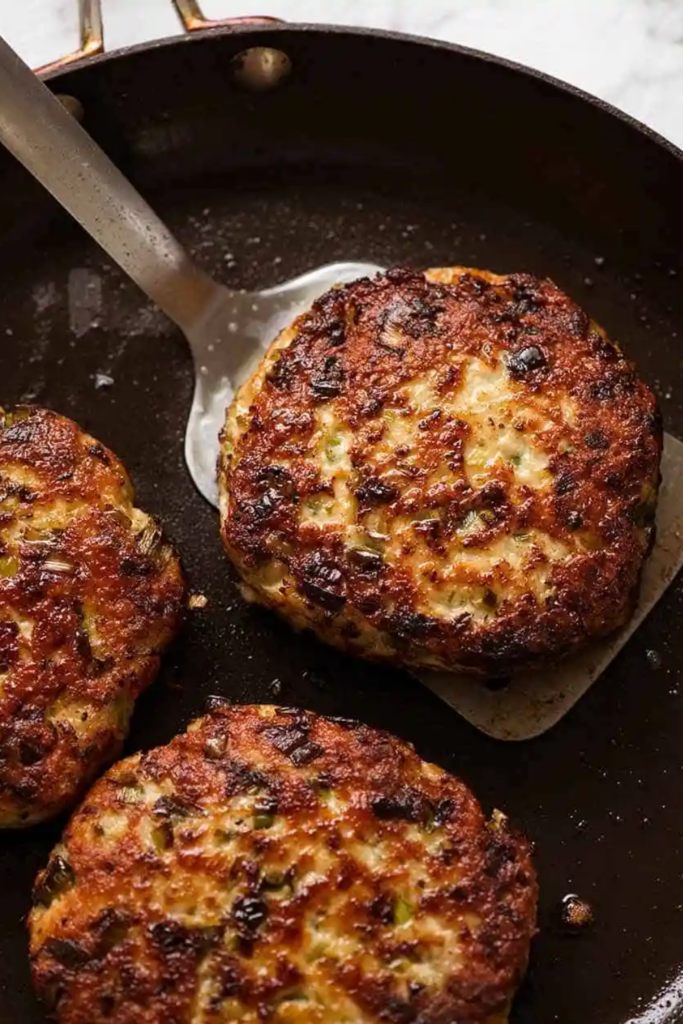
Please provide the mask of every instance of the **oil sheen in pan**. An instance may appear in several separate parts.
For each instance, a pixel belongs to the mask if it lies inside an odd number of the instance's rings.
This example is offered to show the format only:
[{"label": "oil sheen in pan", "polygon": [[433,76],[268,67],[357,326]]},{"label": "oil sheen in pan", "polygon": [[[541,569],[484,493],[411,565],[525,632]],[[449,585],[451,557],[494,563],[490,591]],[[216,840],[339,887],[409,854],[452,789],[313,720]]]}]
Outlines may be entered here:
[{"label": "oil sheen in pan", "polygon": [[644,567],[639,604],[630,622],[613,638],[596,644],[551,668],[519,672],[499,687],[492,688],[474,683],[471,678],[461,674],[419,673],[419,679],[474,726],[489,736],[501,740],[525,740],[538,736],[556,724],[597,680],[652,609],[683,565],[683,443],[665,433],[662,461],[662,477],[657,516],[657,532],[655,546]]}]

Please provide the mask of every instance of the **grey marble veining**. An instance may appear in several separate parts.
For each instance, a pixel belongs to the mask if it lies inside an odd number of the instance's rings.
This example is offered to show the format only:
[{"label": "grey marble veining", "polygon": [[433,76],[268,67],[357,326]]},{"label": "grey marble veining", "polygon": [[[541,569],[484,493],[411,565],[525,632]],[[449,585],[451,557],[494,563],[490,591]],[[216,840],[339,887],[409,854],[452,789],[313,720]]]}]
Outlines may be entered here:
[{"label": "grey marble veining", "polygon": [[[264,12],[294,21],[322,21],[388,28],[453,41],[499,54],[547,72],[583,88],[627,111],[683,147],[683,0],[420,0],[336,0],[323,3],[317,0],[254,0],[253,8],[225,0],[204,0],[203,10],[211,17]],[[18,5],[5,0],[0,5],[0,29],[34,67],[76,46],[76,0],[26,0]],[[103,0],[108,46],[112,48],[177,32],[180,26],[168,0]]]}]

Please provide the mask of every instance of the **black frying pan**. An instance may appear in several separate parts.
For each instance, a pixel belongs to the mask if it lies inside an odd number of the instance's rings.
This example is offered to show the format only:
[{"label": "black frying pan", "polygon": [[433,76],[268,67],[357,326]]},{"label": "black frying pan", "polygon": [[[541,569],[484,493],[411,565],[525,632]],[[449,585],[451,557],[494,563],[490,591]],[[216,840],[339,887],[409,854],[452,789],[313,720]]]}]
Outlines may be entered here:
[{"label": "black frying pan", "polygon": [[[385,34],[314,27],[245,26],[90,60],[52,78],[53,87],[82,101],[86,126],[208,268],[232,287],[261,287],[328,261],[349,258],[420,266],[464,263],[501,271],[525,270],[553,277],[619,340],[661,397],[668,431],[683,435],[683,301],[683,155],[617,112],[538,74],[460,48]],[[683,670],[679,621],[683,607],[683,580],[676,583],[596,686],[555,730],[528,744],[503,744],[484,738],[407,675],[342,658],[241,601],[221,551],[214,513],[195,492],[184,467],[181,442],[192,389],[191,357],[182,339],[4,152],[0,154],[0,376],[3,403],[29,399],[68,413],[119,453],[132,472],[141,505],[161,516],[184,558],[194,589],[209,596],[208,608],[194,613],[160,680],[138,705],[129,749],[164,743],[200,711],[209,693],[253,701],[278,700],[365,719],[413,740],[422,754],[463,776],[486,805],[506,808],[537,842],[542,889],[540,924],[530,975],[513,1014],[517,1024],[624,1024],[628,1020],[661,1024],[682,1020],[676,978],[683,965]],[[32,880],[62,826],[60,822],[38,830],[0,836],[3,929],[0,938],[0,1019],[7,1024],[39,1024],[44,1018],[30,994],[24,926]],[[254,45],[278,47],[291,58],[293,72],[271,91],[255,92],[236,81],[233,56]],[[595,925],[579,937],[564,933],[558,905],[567,892],[576,892],[595,906]],[[660,1015],[638,1016],[663,990]]]}]

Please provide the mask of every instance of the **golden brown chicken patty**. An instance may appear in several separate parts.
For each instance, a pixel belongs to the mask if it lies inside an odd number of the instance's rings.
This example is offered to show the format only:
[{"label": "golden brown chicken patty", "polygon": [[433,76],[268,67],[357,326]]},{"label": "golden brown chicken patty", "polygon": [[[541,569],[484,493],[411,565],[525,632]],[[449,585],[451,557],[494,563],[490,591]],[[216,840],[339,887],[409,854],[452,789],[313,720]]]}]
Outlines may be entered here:
[{"label": "golden brown chicken patty", "polygon": [[232,404],[223,436],[220,473],[223,540],[250,597],[282,613],[297,627],[310,627],[323,639],[356,654],[417,666],[505,674],[517,666],[565,653],[624,624],[635,607],[642,565],[652,541],[663,434],[655,397],[600,327],[552,282],[521,274],[506,276],[457,268],[418,273],[401,269],[330,291],[278,338]]},{"label": "golden brown chicken patty", "polygon": [[61,1024],[277,1024],[368,1024],[381,1021],[396,1024],[502,1024],[525,968],[535,925],[537,885],[528,845],[497,812],[489,823],[468,787],[441,769],[420,759],[409,744],[351,720],[326,719],[302,710],[257,706],[226,707],[214,701],[212,711],[167,745],[116,764],[89,792],[36,884],[30,924],[33,978]]},{"label": "golden brown chicken patty", "polygon": [[0,414],[0,827],[24,826],[54,815],[73,802],[100,766],[119,752],[135,699],[157,674],[160,654],[177,628],[185,586],[177,559],[151,517],[133,507],[133,489],[119,459],[71,421],[51,411],[27,408]]}]

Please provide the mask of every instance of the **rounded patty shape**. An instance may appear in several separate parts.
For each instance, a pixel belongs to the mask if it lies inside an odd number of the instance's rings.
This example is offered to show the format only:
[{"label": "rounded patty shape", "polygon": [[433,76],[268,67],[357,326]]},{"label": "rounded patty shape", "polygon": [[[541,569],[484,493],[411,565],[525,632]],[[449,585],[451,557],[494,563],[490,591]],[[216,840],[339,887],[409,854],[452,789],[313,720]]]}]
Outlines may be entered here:
[{"label": "rounded patty shape", "polygon": [[310,627],[323,639],[353,653],[419,667],[504,674],[521,665],[565,653],[624,624],[635,607],[642,565],[652,541],[663,439],[655,397],[600,328],[549,280],[455,268],[420,273],[398,270],[330,291],[280,336],[232,403],[223,436],[220,474],[223,540],[243,580],[245,595],[281,612],[297,627]]},{"label": "rounded patty shape", "polygon": [[390,735],[349,720],[327,719],[302,710],[259,706],[217,707],[166,746],[119,762],[91,790],[38,879],[30,922],[34,980],[61,1024],[253,1024],[286,1022],[348,1024],[420,1022],[424,1024],[502,1024],[525,967],[535,924],[537,887],[527,842],[512,832],[500,813],[488,825],[477,802],[463,783],[418,757],[412,747]]},{"label": "rounded patty shape", "polygon": [[177,558],[152,519],[133,507],[133,491],[125,470],[114,455],[70,420],[50,411],[26,408],[0,414],[0,827],[24,826],[52,816],[75,801],[99,767],[119,753],[135,698],[156,676],[161,652],[177,629],[184,593],[184,583]]}]

